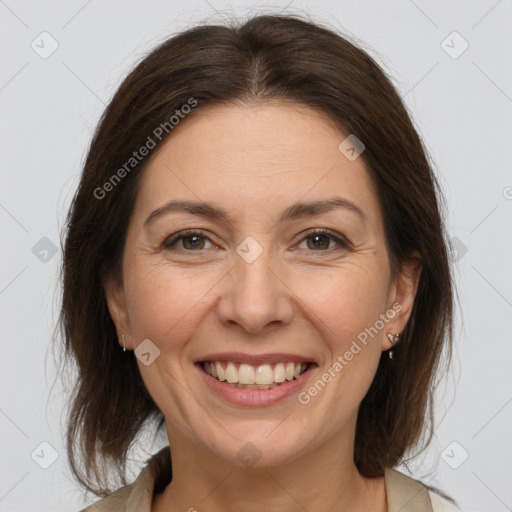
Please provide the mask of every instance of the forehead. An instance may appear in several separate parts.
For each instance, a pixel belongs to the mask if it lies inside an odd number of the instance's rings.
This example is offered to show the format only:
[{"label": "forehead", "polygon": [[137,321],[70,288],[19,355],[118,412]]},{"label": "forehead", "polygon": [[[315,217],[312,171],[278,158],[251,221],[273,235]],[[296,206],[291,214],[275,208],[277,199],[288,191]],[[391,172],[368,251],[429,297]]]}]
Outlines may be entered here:
[{"label": "forehead", "polygon": [[170,199],[179,198],[208,200],[245,212],[252,208],[259,210],[274,207],[284,208],[289,203],[301,200],[317,200],[335,194],[357,203],[371,215],[378,205],[372,181],[362,158],[351,161],[337,147],[348,135],[339,130],[325,115],[309,107],[290,104],[263,104],[250,106],[244,105],[214,106],[195,112],[175,127],[170,137],[164,141],[153,156],[142,177],[138,200],[144,210],[159,206]]}]

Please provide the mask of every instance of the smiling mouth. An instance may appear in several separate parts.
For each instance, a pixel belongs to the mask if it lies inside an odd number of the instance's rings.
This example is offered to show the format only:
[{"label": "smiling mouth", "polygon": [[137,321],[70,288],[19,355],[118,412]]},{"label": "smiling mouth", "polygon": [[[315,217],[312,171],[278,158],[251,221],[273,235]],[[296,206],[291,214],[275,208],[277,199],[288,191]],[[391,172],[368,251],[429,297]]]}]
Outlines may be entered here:
[{"label": "smiling mouth", "polygon": [[281,362],[274,364],[270,364],[254,365],[229,361],[202,361],[198,363],[202,370],[213,378],[229,386],[244,389],[248,389],[265,390],[272,389],[297,379],[301,378],[306,371],[316,365],[315,363],[285,362]]}]

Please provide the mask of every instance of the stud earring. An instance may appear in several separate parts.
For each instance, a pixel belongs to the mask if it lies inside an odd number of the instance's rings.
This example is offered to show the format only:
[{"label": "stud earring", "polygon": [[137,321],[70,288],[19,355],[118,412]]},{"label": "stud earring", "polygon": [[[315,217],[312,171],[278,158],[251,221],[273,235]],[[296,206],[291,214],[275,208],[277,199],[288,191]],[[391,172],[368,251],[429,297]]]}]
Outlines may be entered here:
[{"label": "stud earring", "polygon": [[123,351],[126,351],[125,340],[125,336],[126,335],[122,334],[123,346]]},{"label": "stud earring", "polygon": [[[398,333],[394,334],[388,333],[390,334],[387,334],[389,340],[391,341],[392,345],[396,344],[399,340],[400,338],[400,334]],[[388,351],[389,359],[393,359],[393,349],[391,349]]]}]

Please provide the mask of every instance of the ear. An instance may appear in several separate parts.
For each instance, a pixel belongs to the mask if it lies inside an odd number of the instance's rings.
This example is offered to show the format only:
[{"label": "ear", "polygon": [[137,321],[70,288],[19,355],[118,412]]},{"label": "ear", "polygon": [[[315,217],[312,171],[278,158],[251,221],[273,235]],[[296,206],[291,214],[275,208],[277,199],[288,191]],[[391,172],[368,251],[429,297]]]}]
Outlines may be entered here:
[{"label": "ear", "polygon": [[106,299],[110,315],[115,325],[119,343],[122,347],[122,335],[125,335],[126,348],[131,350],[131,342],[129,317],[127,313],[125,296],[123,283],[111,276],[110,276],[102,280]]},{"label": "ear", "polygon": [[420,253],[414,250],[403,263],[401,269],[391,284],[388,299],[388,306],[387,311],[395,310],[395,315],[387,324],[382,349],[387,350],[393,346],[387,336],[388,333],[394,334],[403,332],[411,315],[419,284],[422,268],[422,261]]}]

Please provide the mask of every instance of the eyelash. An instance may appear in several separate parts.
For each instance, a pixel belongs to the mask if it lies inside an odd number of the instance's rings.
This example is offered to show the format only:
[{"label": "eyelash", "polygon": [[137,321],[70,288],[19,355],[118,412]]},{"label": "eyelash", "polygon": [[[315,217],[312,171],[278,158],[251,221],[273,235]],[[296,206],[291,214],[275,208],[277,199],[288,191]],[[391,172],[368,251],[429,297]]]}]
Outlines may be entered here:
[{"label": "eyelash", "polygon": [[[179,232],[164,240],[162,247],[167,250],[176,250],[189,253],[196,252],[203,252],[200,250],[197,251],[185,249],[173,249],[173,246],[180,240],[194,236],[199,236],[212,242],[207,236],[200,231],[192,230],[191,229]],[[350,249],[350,245],[348,241],[342,237],[339,237],[329,230],[325,229],[313,229],[305,234],[305,235],[300,241],[300,242],[319,235],[324,236],[337,243],[341,247],[337,249]],[[316,251],[314,250],[309,250],[312,252],[331,252],[332,248]]]}]

